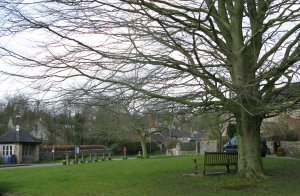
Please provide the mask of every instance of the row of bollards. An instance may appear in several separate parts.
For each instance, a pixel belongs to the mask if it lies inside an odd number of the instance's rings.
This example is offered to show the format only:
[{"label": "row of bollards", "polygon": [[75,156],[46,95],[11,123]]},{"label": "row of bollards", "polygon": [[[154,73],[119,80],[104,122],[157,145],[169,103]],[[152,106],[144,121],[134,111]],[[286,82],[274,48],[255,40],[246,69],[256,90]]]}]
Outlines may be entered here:
[{"label": "row of bollards", "polygon": [[68,154],[66,154],[66,159],[62,161],[62,164],[65,165],[75,164],[82,163],[80,164],[87,163],[96,162],[100,161],[111,160],[112,158],[110,152],[107,157],[106,159],[106,156],[103,152],[101,159],[99,159],[99,155],[97,154],[94,155],[94,157],[91,153],[86,160],[86,157],[82,154],[80,159],[78,154],[75,154],[75,157],[73,161],[71,161]]}]

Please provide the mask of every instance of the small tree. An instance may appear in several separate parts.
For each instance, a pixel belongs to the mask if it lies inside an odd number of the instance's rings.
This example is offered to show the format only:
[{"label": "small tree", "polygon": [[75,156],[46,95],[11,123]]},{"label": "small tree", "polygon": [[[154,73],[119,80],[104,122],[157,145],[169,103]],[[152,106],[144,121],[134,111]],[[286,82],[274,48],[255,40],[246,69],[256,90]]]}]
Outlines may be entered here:
[{"label": "small tree", "polygon": [[[129,127],[137,133],[140,139],[141,144],[142,148],[142,157],[147,158],[148,156],[147,141],[153,134],[161,132],[166,129],[170,122],[173,117],[173,114],[168,113],[168,108],[169,106],[164,103],[158,102],[154,100],[148,101],[150,100],[133,99],[132,96],[128,105],[128,109],[127,113],[128,117],[128,121],[130,122]],[[138,102],[139,106],[136,105],[136,102]]]},{"label": "small tree", "polygon": [[82,143],[82,134],[84,130],[85,118],[82,114],[78,113],[76,114],[75,114],[74,118],[74,122],[75,138],[75,142],[74,140],[75,145],[81,145]]}]

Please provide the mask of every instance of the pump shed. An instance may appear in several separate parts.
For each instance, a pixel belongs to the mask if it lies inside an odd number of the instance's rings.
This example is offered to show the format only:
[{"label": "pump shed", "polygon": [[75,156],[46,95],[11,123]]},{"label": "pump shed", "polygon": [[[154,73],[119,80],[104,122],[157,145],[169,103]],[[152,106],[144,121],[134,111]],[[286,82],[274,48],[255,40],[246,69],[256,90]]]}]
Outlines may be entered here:
[{"label": "pump shed", "polygon": [[[35,162],[39,160],[39,144],[41,144],[41,140],[38,139],[34,137],[28,132],[24,130],[18,129],[14,130],[9,130],[2,135],[0,137],[0,156],[4,162],[9,163],[18,163],[16,164],[25,163],[31,163]],[[12,161],[9,160],[14,160]]]}]

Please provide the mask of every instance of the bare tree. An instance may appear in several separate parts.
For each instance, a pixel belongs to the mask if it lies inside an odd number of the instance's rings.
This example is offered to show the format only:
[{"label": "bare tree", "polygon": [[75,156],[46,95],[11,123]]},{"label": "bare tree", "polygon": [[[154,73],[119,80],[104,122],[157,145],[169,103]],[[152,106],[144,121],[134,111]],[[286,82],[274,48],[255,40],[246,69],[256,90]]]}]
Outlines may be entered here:
[{"label": "bare tree", "polygon": [[300,35],[300,4],[298,0],[214,0],[192,1],[136,0],[62,1],[19,1],[1,1],[0,7],[5,16],[1,30],[2,37],[33,34],[35,32],[41,36],[36,42],[32,51],[17,51],[8,46],[1,45],[2,59],[13,64],[19,70],[12,73],[1,68],[3,72],[10,74],[43,81],[42,85],[35,83],[37,88],[50,89],[63,82],[70,85],[62,85],[66,89],[76,89],[76,96],[91,96],[100,92],[109,91],[116,94],[138,90],[141,96],[162,99],[179,103],[187,110],[191,112],[215,111],[224,110],[234,115],[237,123],[239,142],[239,174],[249,178],[264,178],[262,161],[260,156],[259,139],[260,126],[263,119],[295,106],[300,100],[294,90],[286,95],[287,89],[299,85]]},{"label": "bare tree", "polygon": [[[148,151],[152,152],[151,149],[148,149],[147,144],[148,139],[155,133],[159,133],[167,129],[169,124],[174,118],[174,113],[179,112],[176,110],[174,110],[174,104],[169,103],[162,100],[156,99],[145,99],[144,97],[140,97],[135,93],[131,96],[126,96],[123,101],[123,103],[127,109],[125,115],[126,113],[128,123],[127,127],[136,133],[139,137],[141,143],[142,151],[142,157],[148,158]],[[173,111],[173,113],[170,112]]]},{"label": "bare tree", "polygon": [[83,112],[86,117],[85,129],[87,129],[86,137],[89,137],[90,141],[96,142],[95,141],[104,143],[108,145],[112,142],[118,141],[124,138],[125,134],[129,132],[128,121],[128,117],[126,111],[126,107],[123,103],[119,98],[111,97],[98,97],[91,100],[86,100],[85,102],[81,100],[80,104],[85,104]]}]

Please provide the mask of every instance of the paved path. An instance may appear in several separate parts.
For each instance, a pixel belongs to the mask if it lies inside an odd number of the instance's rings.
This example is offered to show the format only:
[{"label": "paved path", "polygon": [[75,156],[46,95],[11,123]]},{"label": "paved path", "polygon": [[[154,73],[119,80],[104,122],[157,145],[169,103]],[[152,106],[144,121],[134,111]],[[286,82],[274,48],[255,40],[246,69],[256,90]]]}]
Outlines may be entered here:
[{"label": "paved path", "polygon": [[[0,170],[18,169],[23,168],[28,168],[43,167],[60,166],[62,166],[62,163],[47,163],[43,164],[27,164],[11,165],[3,165],[1,166],[0,164]],[[119,161],[124,159],[121,158],[116,158],[112,159],[112,161]],[[128,160],[135,159],[136,159],[135,157],[132,157],[128,158]],[[88,164],[87,162],[86,164]]]},{"label": "paved path", "polygon": [[0,166],[0,170],[18,169],[23,168],[30,168],[39,167],[43,167],[58,166],[63,164],[60,163],[49,163],[45,164],[27,164],[29,165],[25,164],[15,165],[10,165]]}]

